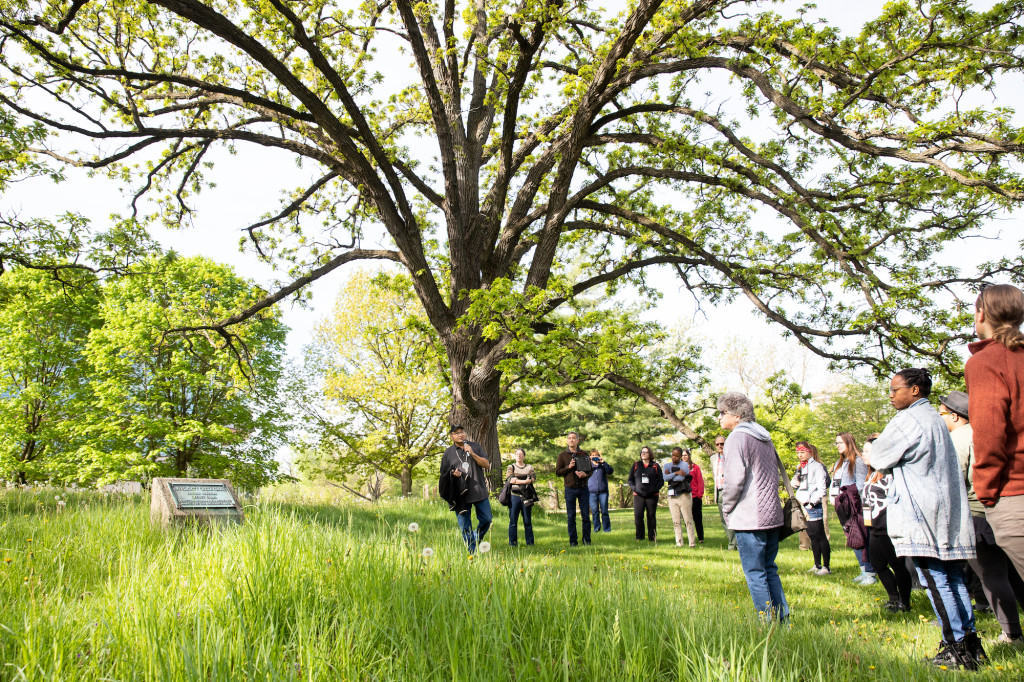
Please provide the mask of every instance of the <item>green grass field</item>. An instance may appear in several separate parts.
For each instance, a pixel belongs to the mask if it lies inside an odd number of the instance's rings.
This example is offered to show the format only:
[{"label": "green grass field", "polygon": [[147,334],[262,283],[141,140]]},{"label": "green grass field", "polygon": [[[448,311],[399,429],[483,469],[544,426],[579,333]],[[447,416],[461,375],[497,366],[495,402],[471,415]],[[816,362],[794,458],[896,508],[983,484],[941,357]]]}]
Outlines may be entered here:
[{"label": "green grass field", "polygon": [[[807,575],[811,553],[797,551],[795,538],[785,542],[779,558],[784,587],[792,609],[791,627],[760,626],[753,612],[736,553],[724,550],[724,535],[713,507],[706,511],[706,545],[696,550],[675,548],[667,509],[660,510],[658,546],[634,541],[631,512],[614,512],[612,533],[595,535],[593,546],[568,549],[563,515],[535,513],[536,547],[508,548],[506,511],[496,504],[491,552],[469,558],[445,504],[413,501],[337,506],[296,495],[263,496],[248,506],[246,524],[213,530],[191,529],[166,533],[149,527],[147,499],[71,494],[60,510],[54,492],[0,492],[0,680],[639,680],[830,680],[1021,679],[1024,651],[987,642],[992,663],[979,673],[940,672],[920,662],[934,652],[939,639],[925,595],[916,591],[911,615],[882,614],[883,589],[854,586],[855,562],[849,549],[836,551],[831,578]],[[982,615],[979,626],[987,641],[999,634],[992,615]]]}]

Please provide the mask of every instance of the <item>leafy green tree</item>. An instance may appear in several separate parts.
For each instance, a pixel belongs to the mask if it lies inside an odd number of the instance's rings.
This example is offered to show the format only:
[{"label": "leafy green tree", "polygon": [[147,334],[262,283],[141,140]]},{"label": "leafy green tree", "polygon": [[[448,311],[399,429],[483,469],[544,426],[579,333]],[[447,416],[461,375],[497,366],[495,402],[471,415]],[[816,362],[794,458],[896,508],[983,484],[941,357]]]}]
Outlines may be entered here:
[{"label": "leafy green tree", "polygon": [[232,345],[216,334],[168,334],[167,329],[200,325],[252,304],[264,294],[229,268],[199,257],[183,258],[173,254],[147,260],[134,274],[107,283],[100,309],[103,325],[90,334],[85,352],[92,366],[91,382],[98,412],[86,431],[89,442],[78,451],[80,479],[102,482],[118,479],[165,475],[232,478],[242,488],[253,489],[276,477],[277,465],[274,457],[288,422],[278,390],[286,328],[279,322],[277,309],[268,309],[233,329]]},{"label": "leafy green tree", "polygon": [[19,268],[0,273],[0,471],[22,483],[32,480],[76,480],[74,452],[82,442],[82,423],[90,411],[90,368],[82,353],[89,333],[99,326],[99,289],[94,276],[70,272],[71,286],[65,286],[46,272]]},{"label": "leafy green tree", "polygon": [[416,465],[438,454],[446,446],[450,394],[444,379],[444,359],[408,276],[361,272],[352,276],[339,292],[332,315],[317,326],[313,345],[306,348],[306,373],[320,394],[299,406],[308,416],[316,442],[307,447],[299,466],[308,474],[314,472],[339,480],[355,475],[365,479],[381,472],[400,480],[402,495],[410,494]]},{"label": "leafy green tree", "polygon": [[[651,267],[673,267],[683,287],[711,306],[739,295],[813,351],[838,362],[868,364],[884,372],[902,352],[925,357],[954,373],[954,342],[969,339],[969,298],[941,298],[992,276],[1019,278],[1023,266],[1018,254],[973,270],[938,264],[935,254],[961,238],[984,233],[985,220],[1023,200],[1021,129],[1006,107],[950,106],[1011,89],[1022,64],[1021,2],[1001,2],[981,11],[960,2],[894,0],[857,35],[848,36],[800,10],[786,18],[749,0],[635,0],[619,13],[592,8],[586,1],[367,2],[346,12],[331,0],[253,2],[8,0],[0,4],[0,33],[5,44],[0,102],[19,116],[64,134],[84,152],[40,145],[40,153],[138,181],[134,199],[152,190],[161,200],[156,216],[173,225],[188,221],[218,148],[265,147],[295,156],[316,172],[246,230],[256,253],[294,266],[294,281],[207,327],[228,330],[343,264],[364,259],[386,259],[404,266],[445,351],[453,418],[496,457],[506,365],[573,333],[558,312],[576,296],[634,286],[645,296],[657,295],[645,278]],[[617,354],[605,345],[592,358],[615,361]],[[384,232],[382,249],[363,246]]]},{"label": "leafy green tree", "polygon": [[803,436],[817,447],[827,465],[838,460],[838,451],[835,445],[835,438],[839,433],[849,431],[860,446],[871,434],[882,431],[895,412],[889,402],[888,383],[852,382],[841,387],[839,391],[826,398],[801,415]]}]

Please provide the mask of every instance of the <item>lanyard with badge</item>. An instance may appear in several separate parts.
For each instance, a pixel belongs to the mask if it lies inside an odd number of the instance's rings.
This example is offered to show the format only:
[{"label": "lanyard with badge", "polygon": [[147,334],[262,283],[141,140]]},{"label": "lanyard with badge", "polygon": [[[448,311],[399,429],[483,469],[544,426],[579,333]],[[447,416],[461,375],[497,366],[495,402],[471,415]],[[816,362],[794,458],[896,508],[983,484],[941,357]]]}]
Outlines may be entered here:
[{"label": "lanyard with badge", "polygon": [[649,484],[650,480],[648,475],[645,472],[641,472],[641,483],[644,484]]},{"label": "lanyard with badge", "polygon": [[[465,461],[461,461],[461,455],[459,455],[461,463],[461,468],[463,472],[468,474],[470,470],[469,459],[469,454],[464,452],[466,457]],[[461,450],[463,448],[458,448]]]}]

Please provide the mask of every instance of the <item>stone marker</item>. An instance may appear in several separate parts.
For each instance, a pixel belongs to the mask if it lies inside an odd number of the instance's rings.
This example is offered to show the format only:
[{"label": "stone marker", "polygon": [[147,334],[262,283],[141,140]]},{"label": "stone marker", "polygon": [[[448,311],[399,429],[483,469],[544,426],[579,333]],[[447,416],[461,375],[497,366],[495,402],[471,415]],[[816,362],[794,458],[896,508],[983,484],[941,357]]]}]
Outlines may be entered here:
[{"label": "stone marker", "polygon": [[236,522],[241,523],[244,519],[244,512],[231,483],[226,479],[157,478],[152,480],[151,521],[164,527],[189,524],[206,525],[217,522]]}]

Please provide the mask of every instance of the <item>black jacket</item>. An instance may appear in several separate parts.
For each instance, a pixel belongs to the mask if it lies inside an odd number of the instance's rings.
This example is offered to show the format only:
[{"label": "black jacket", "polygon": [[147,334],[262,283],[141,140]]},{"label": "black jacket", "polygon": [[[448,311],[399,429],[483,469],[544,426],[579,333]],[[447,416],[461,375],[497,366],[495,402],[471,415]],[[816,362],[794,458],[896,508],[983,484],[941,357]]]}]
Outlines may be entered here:
[{"label": "black jacket", "polygon": [[[642,460],[635,462],[632,466],[628,479],[628,484],[631,490],[638,495],[644,497],[656,496],[664,485],[664,479],[661,467],[657,462],[653,461],[646,467],[643,466]],[[649,478],[647,483],[642,483],[642,477],[646,475]]]},{"label": "black jacket", "polygon": [[470,507],[472,503],[466,502],[465,498],[469,489],[466,476],[456,477],[449,471],[440,475],[438,489],[440,497],[448,502],[450,509],[458,514],[467,511]]}]

